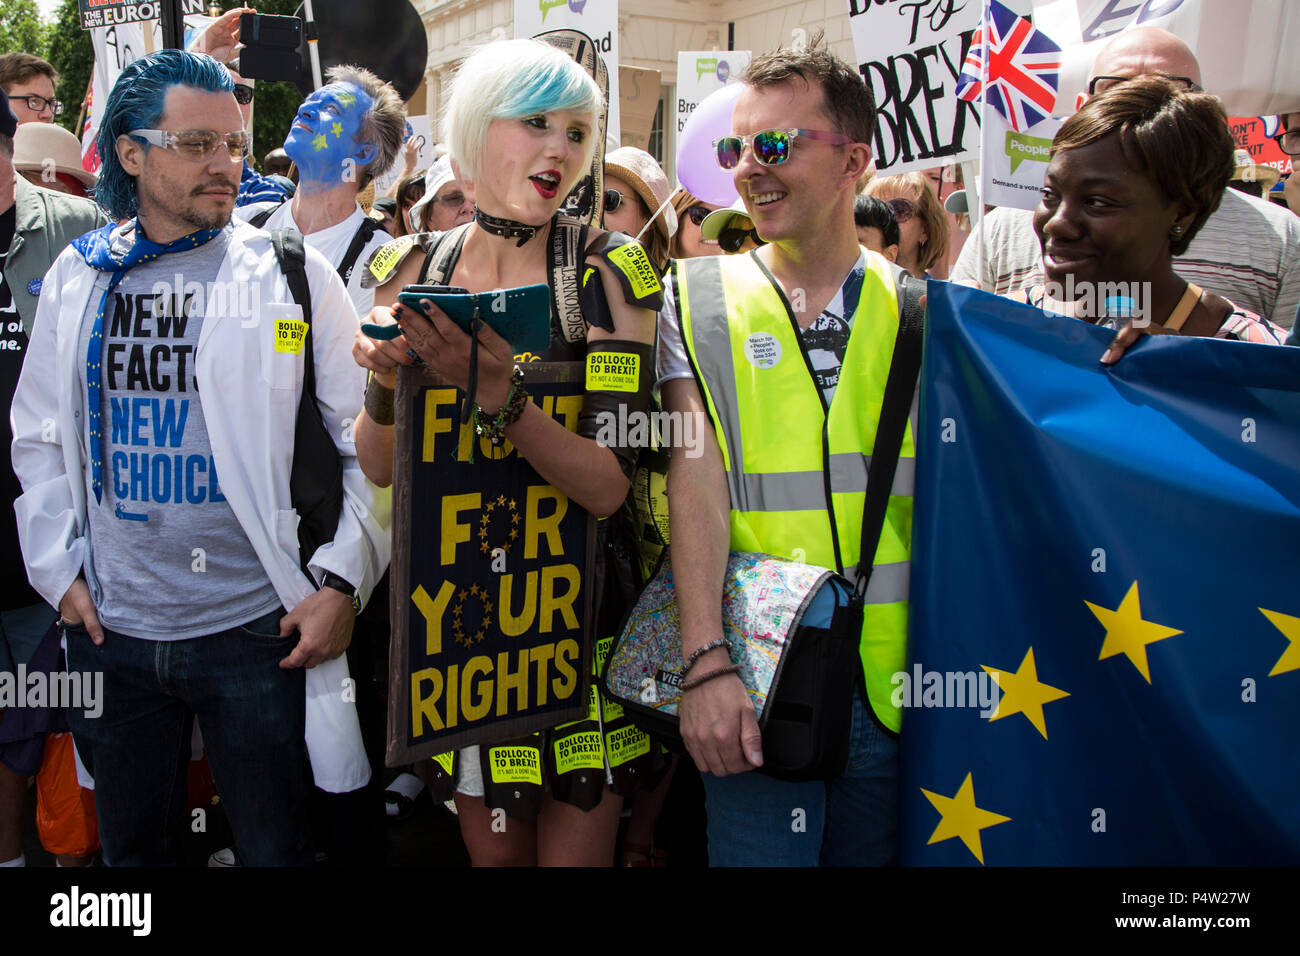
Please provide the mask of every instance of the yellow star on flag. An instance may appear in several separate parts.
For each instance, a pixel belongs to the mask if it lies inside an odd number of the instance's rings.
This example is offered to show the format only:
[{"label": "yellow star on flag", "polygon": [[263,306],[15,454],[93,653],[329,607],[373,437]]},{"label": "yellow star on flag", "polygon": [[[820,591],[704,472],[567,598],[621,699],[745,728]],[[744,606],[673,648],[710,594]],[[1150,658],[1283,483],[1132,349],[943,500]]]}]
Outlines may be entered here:
[{"label": "yellow star on flag", "polygon": [[331,128],[331,132],[337,137],[341,137],[343,129],[341,123],[336,121],[332,124]]},{"label": "yellow star on flag", "polygon": [[921,791],[941,815],[941,820],[929,839],[927,846],[958,836],[982,866],[984,861],[980,836],[980,830],[1011,820],[1011,818],[977,807],[974,799],[972,776],[969,772],[956,794],[951,798],[936,794],[921,788]]},{"label": "yellow star on flag", "polygon": [[1268,676],[1274,676],[1291,671],[1300,670],[1300,618],[1260,608],[1258,609],[1280,630],[1290,643],[1271,671]]},{"label": "yellow star on flag", "polygon": [[322,134],[315,137],[312,141],[313,149],[316,151],[320,151],[327,148],[327,141],[325,136]]},{"label": "yellow star on flag", "polygon": [[1145,646],[1184,632],[1142,619],[1139,599],[1138,584],[1135,580],[1119,607],[1114,611],[1088,602],[1084,602],[1105,628],[1107,632],[1098,659],[1103,660],[1121,653],[1125,654],[1150,685],[1151,681]]},{"label": "yellow star on flag", "polygon": [[1013,673],[982,665],[983,670],[990,675],[1002,690],[1002,694],[989,721],[995,721],[1021,712],[1040,734],[1047,740],[1043,710],[1043,704],[1066,697],[1069,693],[1038,681],[1032,645],[1022,660],[1017,672]]}]

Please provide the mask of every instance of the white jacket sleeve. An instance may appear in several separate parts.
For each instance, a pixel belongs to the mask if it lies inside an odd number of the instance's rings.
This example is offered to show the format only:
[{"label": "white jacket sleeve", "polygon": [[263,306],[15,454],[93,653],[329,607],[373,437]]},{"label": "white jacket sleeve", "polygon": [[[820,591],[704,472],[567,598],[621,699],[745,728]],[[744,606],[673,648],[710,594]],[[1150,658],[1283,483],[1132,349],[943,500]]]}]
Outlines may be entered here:
[{"label": "white jacket sleeve", "polygon": [[307,267],[312,296],[312,333],[317,399],[325,425],[342,457],[344,494],[343,506],[334,540],[318,548],[309,563],[318,580],[327,569],[355,585],[364,603],[390,562],[391,492],[369,483],[357,462],[353,430],[364,401],[366,374],[352,358],[352,344],[360,322],[343,282],[325,258],[313,249],[307,248]]},{"label": "white jacket sleeve", "polygon": [[[76,282],[71,275],[81,260],[70,247],[56,260],[43,282],[47,293],[40,297],[27,352],[11,406],[12,464],[23,490],[14,504],[22,553],[32,585],[53,608],[81,573],[87,552],[84,517],[84,474],[80,467],[71,470],[69,462],[80,463],[80,413],[84,403],[79,395],[66,395],[68,378],[59,358],[59,325],[65,317],[69,335],[75,337],[68,350],[75,352],[84,293],[92,278],[83,276]],[[62,308],[77,313],[62,316]]]}]

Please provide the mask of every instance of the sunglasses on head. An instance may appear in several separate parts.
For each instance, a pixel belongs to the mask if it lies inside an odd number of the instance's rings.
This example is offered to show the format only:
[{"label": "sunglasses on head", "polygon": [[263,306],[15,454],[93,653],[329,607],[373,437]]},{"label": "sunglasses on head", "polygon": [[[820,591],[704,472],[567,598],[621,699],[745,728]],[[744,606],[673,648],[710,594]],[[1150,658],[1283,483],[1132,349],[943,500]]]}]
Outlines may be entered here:
[{"label": "sunglasses on head", "polygon": [[893,214],[899,225],[908,221],[916,214],[916,206],[913,201],[905,198],[897,198],[886,201]]},{"label": "sunglasses on head", "polygon": [[254,90],[252,86],[247,84],[235,83],[233,92],[237,103],[241,105],[247,105],[252,102],[254,95]]},{"label": "sunglasses on head", "polygon": [[718,164],[725,169],[732,169],[739,165],[745,146],[751,146],[757,161],[764,166],[774,166],[786,162],[790,157],[795,139],[802,138],[838,145],[854,143],[852,138],[840,133],[805,129],[772,129],[758,132],[749,136],[727,136],[714,141]]},{"label": "sunglasses on head", "polygon": [[684,215],[696,226],[700,226],[712,210],[703,205],[698,204],[690,207],[685,211]]},{"label": "sunglasses on head", "polygon": [[764,244],[754,228],[747,230],[734,227],[729,227],[721,230],[717,240],[719,246],[725,253],[737,253],[748,238],[752,238],[757,245]]}]

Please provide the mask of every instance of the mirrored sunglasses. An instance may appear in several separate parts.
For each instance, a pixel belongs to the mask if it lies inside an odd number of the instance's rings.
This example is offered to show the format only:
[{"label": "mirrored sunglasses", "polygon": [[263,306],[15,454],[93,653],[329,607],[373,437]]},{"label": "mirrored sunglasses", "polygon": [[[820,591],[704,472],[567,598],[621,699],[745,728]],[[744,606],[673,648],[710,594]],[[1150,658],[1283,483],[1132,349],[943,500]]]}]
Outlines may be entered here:
[{"label": "mirrored sunglasses", "polygon": [[749,136],[727,136],[714,141],[718,164],[725,169],[732,169],[739,165],[745,146],[751,146],[757,161],[764,166],[774,166],[786,162],[790,157],[795,139],[800,137],[836,145],[843,145],[855,142],[852,138],[840,133],[805,129],[772,129],[758,132]]}]

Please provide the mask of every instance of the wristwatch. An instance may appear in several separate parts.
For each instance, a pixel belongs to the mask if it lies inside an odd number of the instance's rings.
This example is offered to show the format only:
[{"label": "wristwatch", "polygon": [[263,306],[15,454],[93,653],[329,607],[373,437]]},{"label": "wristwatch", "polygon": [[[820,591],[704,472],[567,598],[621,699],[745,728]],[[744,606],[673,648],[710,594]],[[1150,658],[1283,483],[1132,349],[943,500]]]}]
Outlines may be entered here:
[{"label": "wristwatch", "polygon": [[361,602],[356,588],[344,578],[330,571],[326,571],[321,582],[321,587],[335,590],[349,597],[351,601],[354,612],[359,614],[361,610]]}]

